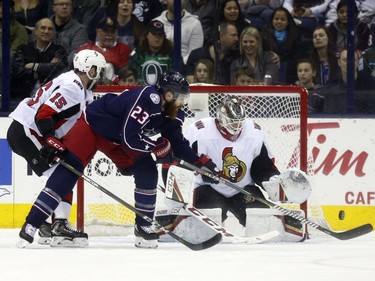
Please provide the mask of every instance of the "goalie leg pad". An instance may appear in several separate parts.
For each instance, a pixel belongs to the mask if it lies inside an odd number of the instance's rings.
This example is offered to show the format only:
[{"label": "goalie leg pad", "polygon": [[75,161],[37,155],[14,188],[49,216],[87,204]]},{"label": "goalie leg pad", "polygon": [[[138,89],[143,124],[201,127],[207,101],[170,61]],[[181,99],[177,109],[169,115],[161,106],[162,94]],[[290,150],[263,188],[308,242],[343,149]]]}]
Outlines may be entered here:
[{"label": "goalie leg pad", "polygon": [[283,215],[279,211],[271,209],[255,208],[247,208],[246,211],[247,218],[246,219],[246,223],[245,236],[250,237],[262,235],[268,233],[272,231],[277,231],[281,234],[268,242],[281,242],[282,240],[281,236],[284,231],[284,229],[282,221],[274,215]]},{"label": "goalie leg pad", "polygon": [[[246,210],[247,216],[245,236],[258,236],[276,230],[281,234],[277,237],[273,238],[270,242],[299,242],[304,240],[305,234],[305,227],[298,221],[288,216],[284,217],[282,213],[276,210],[272,209],[268,209],[248,208]],[[301,214],[303,217],[303,210]]]},{"label": "goalie leg pad", "polygon": [[[194,216],[190,214],[183,208],[181,208],[177,215],[174,209],[157,210],[155,217],[156,221],[177,235],[183,238],[183,239],[192,243],[198,243],[205,240],[209,239],[218,233],[212,229],[204,223]],[[174,240],[168,235],[162,235],[159,239],[160,242],[169,242]],[[214,209],[216,214],[218,214],[217,218],[220,220],[221,218],[221,209]],[[212,212],[212,208],[210,211]]]}]

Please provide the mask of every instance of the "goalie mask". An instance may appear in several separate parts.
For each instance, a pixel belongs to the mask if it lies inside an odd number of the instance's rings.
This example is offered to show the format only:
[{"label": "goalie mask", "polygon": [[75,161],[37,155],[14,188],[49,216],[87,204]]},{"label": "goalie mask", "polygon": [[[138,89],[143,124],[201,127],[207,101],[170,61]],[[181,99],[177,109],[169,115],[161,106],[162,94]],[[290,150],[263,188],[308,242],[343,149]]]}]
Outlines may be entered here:
[{"label": "goalie mask", "polygon": [[236,137],[240,134],[245,123],[245,118],[246,118],[244,106],[241,103],[236,97],[227,97],[223,99],[223,100],[217,108],[217,115],[216,117],[220,126],[233,136]]},{"label": "goalie mask", "polygon": [[[106,63],[106,61],[103,55],[96,51],[92,50],[84,49],[86,50],[82,50],[76,54],[73,61],[73,65],[74,69],[78,70],[78,71],[86,73],[87,77],[92,81],[88,88],[90,90],[103,74],[105,69]],[[96,76],[92,77],[89,73],[93,66],[94,67],[96,68]]]}]

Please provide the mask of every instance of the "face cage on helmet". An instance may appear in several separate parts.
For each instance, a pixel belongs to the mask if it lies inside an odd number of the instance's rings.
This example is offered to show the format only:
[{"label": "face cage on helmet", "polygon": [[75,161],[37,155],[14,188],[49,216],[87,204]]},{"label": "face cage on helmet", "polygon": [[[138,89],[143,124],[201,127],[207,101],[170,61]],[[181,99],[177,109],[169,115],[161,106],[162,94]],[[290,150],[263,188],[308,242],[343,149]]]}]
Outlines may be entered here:
[{"label": "face cage on helmet", "polygon": [[218,112],[218,118],[220,125],[228,131],[231,135],[235,136],[241,133],[245,123],[245,118],[237,119],[230,118],[228,117],[223,113],[222,112]]},{"label": "face cage on helmet", "polygon": [[[104,67],[100,67],[93,65],[92,65],[90,69],[90,70],[86,72],[86,74],[90,80],[94,80],[97,81],[97,80],[102,78],[103,77],[105,68]],[[92,67],[96,67],[96,75],[95,77],[91,77],[89,74],[89,72],[92,68]]]}]

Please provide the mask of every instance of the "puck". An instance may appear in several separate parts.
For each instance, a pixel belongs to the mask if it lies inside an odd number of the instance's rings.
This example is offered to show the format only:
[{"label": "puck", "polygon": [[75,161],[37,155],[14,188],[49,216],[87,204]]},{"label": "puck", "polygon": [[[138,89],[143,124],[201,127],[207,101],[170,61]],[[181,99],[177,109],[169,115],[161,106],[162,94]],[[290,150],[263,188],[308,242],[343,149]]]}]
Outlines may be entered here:
[{"label": "puck", "polygon": [[342,210],[340,210],[338,216],[340,220],[343,220],[345,217],[345,212]]}]

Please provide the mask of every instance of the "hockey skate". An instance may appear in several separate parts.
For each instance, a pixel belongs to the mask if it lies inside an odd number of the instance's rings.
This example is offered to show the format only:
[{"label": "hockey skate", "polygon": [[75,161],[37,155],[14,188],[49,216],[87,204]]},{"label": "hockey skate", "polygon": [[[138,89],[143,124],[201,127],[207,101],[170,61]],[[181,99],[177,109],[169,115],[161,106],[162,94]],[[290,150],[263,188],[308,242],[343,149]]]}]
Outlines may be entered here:
[{"label": "hockey skate", "polygon": [[19,234],[20,239],[17,241],[16,246],[19,248],[24,248],[31,244],[34,240],[34,236],[36,231],[36,228],[30,224],[26,223],[25,222]]},{"label": "hockey skate", "polygon": [[44,222],[39,229],[38,232],[39,237],[38,244],[43,245],[50,245],[51,239],[51,234],[52,226],[50,223],[46,222]]},{"label": "hockey skate", "polygon": [[56,219],[52,226],[50,247],[88,247],[88,235],[82,231],[74,230],[70,228],[69,223],[67,219]]},{"label": "hockey skate", "polygon": [[154,249],[158,247],[158,242],[159,236],[154,230],[151,226],[139,226],[135,224],[134,232],[135,236],[135,246],[139,248],[149,248]]}]

